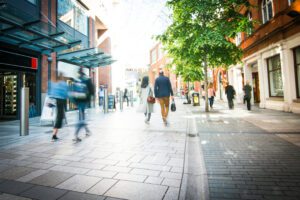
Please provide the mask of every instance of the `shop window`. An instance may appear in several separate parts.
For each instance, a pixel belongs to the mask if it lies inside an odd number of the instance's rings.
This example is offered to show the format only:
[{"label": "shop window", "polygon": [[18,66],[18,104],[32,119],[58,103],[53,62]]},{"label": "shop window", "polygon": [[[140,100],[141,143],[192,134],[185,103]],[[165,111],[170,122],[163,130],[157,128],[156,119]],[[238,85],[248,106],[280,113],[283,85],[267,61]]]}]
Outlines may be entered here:
[{"label": "shop window", "polygon": [[294,49],[294,53],[295,65],[295,71],[296,79],[297,93],[297,97],[300,98],[300,47],[296,47],[298,48]]},{"label": "shop window", "polygon": [[265,23],[269,21],[273,16],[273,1],[271,0],[263,0],[262,3],[262,15],[263,23]]},{"label": "shop window", "polygon": [[288,0],[290,6],[295,0]]},{"label": "shop window", "polygon": [[281,56],[277,55],[268,59],[267,58],[268,73],[269,87],[269,91],[270,97],[283,97],[283,90],[282,73],[281,68],[280,57]]}]

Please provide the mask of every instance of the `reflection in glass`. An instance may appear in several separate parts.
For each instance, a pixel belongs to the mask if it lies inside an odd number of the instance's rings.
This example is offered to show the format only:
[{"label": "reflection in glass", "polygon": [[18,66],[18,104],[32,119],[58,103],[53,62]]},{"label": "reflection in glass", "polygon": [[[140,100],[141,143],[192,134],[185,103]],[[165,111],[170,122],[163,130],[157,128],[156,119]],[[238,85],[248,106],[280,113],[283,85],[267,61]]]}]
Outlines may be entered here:
[{"label": "reflection in glass", "polygon": [[281,69],[280,56],[278,55],[268,59],[268,70],[270,89],[270,96],[273,97],[283,97],[283,89],[282,74]]}]

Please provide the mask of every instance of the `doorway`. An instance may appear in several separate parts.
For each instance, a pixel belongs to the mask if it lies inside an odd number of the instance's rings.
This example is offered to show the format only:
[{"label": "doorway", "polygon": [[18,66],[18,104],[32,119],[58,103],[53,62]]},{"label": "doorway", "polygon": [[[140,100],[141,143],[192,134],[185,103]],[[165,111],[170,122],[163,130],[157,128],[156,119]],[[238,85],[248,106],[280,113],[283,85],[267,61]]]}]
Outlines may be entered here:
[{"label": "doorway", "polygon": [[252,75],[253,92],[254,99],[254,103],[260,103],[260,94],[259,81],[259,77],[258,72],[253,72]]}]

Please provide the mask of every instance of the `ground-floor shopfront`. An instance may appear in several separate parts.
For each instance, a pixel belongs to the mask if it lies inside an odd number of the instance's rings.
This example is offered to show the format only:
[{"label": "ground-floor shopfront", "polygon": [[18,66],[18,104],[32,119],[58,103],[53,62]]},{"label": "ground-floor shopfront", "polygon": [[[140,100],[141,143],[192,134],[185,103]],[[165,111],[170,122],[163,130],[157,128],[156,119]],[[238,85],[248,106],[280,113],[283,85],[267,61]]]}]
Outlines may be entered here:
[{"label": "ground-floor shopfront", "polygon": [[30,54],[18,51],[9,50],[0,48],[0,52],[1,56],[0,57],[0,120],[14,120],[19,119],[20,114],[20,110],[21,88],[25,86],[29,88],[29,117],[33,117],[40,114],[40,85],[38,65],[38,54]]},{"label": "ground-floor shopfront", "polygon": [[233,85],[237,92],[237,101],[242,103],[243,95],[243,86],[248,80],[253,89],[253,94],[252,103],[259,103],[260,108],[266,108],[291,112],[300,113],[300,56],[300,34],[296,34],[286,39],[273,44],[251,55],[244,59],[242,64],[231,67],[228,71],[228,77],[229,83]]}]

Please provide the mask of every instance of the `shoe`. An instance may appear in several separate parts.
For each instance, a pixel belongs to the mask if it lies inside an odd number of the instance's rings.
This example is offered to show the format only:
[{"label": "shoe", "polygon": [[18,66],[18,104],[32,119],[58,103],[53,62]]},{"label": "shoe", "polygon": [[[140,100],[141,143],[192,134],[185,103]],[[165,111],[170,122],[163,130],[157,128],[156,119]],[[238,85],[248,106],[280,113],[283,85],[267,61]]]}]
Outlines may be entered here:
[{"label": "shoe", "polygon": [[78,137],[72,140],[76,142],[81,142],[82,140]]},{"label": "shoe", "polygon": [[59,138],[55,135],[52,136],[52,141],[57,141]]},{"label": "shoe", "polygon": [[91,135],[91,132],[87,132],[86,134],[86,138],[87,137]]}]

